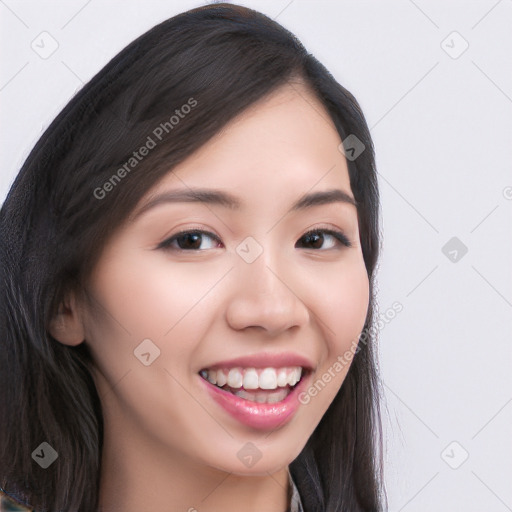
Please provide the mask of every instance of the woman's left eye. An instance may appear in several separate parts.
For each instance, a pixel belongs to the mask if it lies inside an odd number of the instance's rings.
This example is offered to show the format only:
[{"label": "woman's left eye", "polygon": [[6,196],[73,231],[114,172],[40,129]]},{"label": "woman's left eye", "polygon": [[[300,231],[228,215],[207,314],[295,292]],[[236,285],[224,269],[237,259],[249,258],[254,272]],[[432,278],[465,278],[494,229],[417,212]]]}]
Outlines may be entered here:
[{"label": "woman's left eye", "polygon": [[340,245],[340,244],[346,247],[351,247],[352,245],[350,241],[345,234],[340,231],[333,230],[329,229],[316,229],[308,232],[301,237],[301,241],[303,239],[309,240],[306,242],[312,244],[314,249],[319,249],[323,244],[326,238],[330,239],[335,241],[329,245],[331,246],[323,249],[331,249],[335,248],[337,244]]},{"label": "woman's left eye", "polygon": [[[158,245],[157,249],[191,251],[200,251],[219,247],[222,242],[217,236],[210,232],[199,230],[190,230],[178,233],[169,238]],[[309,231],[302,236],[299,241],[304,240],[305,245],[311,245],[305,248],[318,249],[332,249],[339,245],[347,247],[353,246],[346,235],[340,231],[328,229],[316,229]],[[209,247],[201,247],[203,239],[203,237],[217,242],[212,244],[210,242]],[[325,240],[332,240],[328,247],[323,247]]]}]

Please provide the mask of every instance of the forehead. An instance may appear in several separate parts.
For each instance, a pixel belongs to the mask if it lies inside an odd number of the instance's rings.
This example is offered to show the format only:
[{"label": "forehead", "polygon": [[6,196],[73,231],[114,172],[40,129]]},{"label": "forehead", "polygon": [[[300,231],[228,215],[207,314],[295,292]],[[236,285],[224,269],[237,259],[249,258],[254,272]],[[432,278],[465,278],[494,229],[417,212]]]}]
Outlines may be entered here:
[{"label": "forehead", "polygon": [[333,122],[320,100],[303,84],[291,83],[279,88],[241,113],[229,123],[214,137],[176,167],[161,180],[149,195],[166,190],[187,187],[222,187],[236,190],[238,194],[249,193],[253,195],[261,193],[268,197],[277,194],[281,197],[286,190],[301,193],[314,187],[339,186],[350,192],[350,182],[345,158],[338,148],[341,140]]}]

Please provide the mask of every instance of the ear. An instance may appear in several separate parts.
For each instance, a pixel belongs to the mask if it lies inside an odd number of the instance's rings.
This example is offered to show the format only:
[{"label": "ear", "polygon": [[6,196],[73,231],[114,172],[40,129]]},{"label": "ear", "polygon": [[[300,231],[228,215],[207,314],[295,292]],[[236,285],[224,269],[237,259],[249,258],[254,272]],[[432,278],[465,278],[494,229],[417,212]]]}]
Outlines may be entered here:
[{"label": "ear", "polygon": [[66,345],[76,346],[80,344],[84,341],[84,330],[81,318],[77,306],[76,298],[74,294],[70,294],[59,306],[58,312],[51,320],[48,330],[53,337],[58,341]]}]

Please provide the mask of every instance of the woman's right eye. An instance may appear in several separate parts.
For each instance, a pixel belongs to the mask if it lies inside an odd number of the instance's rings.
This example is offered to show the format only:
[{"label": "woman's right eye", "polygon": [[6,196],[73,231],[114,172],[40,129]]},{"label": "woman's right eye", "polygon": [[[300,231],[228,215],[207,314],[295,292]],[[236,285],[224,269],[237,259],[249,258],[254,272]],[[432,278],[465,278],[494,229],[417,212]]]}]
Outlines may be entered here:
[{"label": "woman's right eye", "polygon": [[187,251],[195,251],[195,252],[218,247],[218,246],[201,247],[201,243],[205,237],[210,239],[215,240],[219,243],[221,243],[220,239],[212,233],[199,230],[190,230],[184,231],[175,234],[158,245],[157,249]]}]

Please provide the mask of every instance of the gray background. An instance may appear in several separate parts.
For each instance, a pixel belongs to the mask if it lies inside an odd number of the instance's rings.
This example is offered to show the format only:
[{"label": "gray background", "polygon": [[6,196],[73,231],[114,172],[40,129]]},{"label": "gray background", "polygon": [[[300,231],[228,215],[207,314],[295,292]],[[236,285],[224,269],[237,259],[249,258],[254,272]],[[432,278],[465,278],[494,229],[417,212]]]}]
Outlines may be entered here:
[{"label": "gray background", "polygon": [[[379,348],[385,393],[386,479],[391,511],[512,511],[512,443],[510,439],[512,416],[512,393],[510,332],[512,325],[512,72],[512,0],[449,1],[360,1],[256,0],[239,2],[264,12],[295,33],[304,44],[362,104],[376,147],[382,206],[383,251],[378,274],[381,323]],[[1,37],[0,113],[1,117],[0,196],[2,201],[29,150],[72,95],[123,47],[158,22],[202,3],[191,1],[122,1],[77,0],[63,2],[4,0],[0,1]],[[402,311],[392,316],[392,303],[401,303]]]}]

